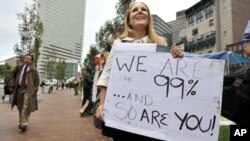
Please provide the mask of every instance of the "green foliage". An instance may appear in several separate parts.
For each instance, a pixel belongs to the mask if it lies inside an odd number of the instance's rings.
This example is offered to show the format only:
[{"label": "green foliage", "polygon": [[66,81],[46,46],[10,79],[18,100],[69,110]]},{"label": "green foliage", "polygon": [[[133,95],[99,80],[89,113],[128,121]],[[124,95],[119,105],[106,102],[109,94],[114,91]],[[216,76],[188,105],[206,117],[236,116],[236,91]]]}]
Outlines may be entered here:
[{"label": "green foliage", "polygon": [[111,20],[107,20],[104,24],[105,25],[101,26],[98,33],[96,33],[96,43],[98,44],[99,48],[99,50],[104,51],[110,51],[111,47],[110,42],[110,37],[114,30],[118,27],[124,25],[124,23],[127,11],[131,2],[133,2],[136,0],[119,0],[116,4],[116,10],[117,14],[115,18]]},{"label": "green foliage", "polygon": [[115,27],[117,27],[124,24],[125,19],[127,11],[129,7],[130,3],[134,2],[136,0],[119,0],[116,4],[116,11],[117,15],[114,22]]},{"label": "green foliage", "polygon": [[110,51],[111,47],[110,42],[109,44],[110,36],[114,30],[115,27],[114,26],[112,21],[109,20],[105,22],[103,26],[101,26],[98,33],[96,33],[96,42],[99,48],[99,50],[104,51]]},{"label": "green foliage", "polygon": [[60,81],[64,80],[65,76],[66,62],[65,61],[61,61],[61,60],[57,63],[56,64],[56,73],[55,78]]},{"label": "green foliage", "polygon": [[22,13],[18,13],[17,16],[20,21],[19,25],[18,26],[18,30],[21,37],[21,42],[14,45],[14,50],[15,52],[19,57],[21,60],[25,54],[31,54],[34,56],[34,60],[33,61],[36,66],[40,53],[39,54],[39,49],[40,47],[42,42],[41,38],[43,31],[43,24],[40,19],[37,12],[39,5],[38,0],[33,0],[33,4],[28,7],[26,5],[24,12]]},{"label": "green foliage", "polygon": [[83,66],[82,70],[83,68],[82,73],[83,71],[84,70],[88,68],[93,69],[95,68],[95,57],[98,53],[98,50],[95,45],[91,45],[89,52],[84,60],[83,65]]},{"label": "green foliage", "polygon": [[47,59],[46,66],[46,71],[48,79],[52,80],[51,79],[55,76],[55,69],[56,59],[56,55],[55,51],[51,49],[50,51],[49,49],[48,55],[46,61]]},{"label": "green foliage", "polygon": [[0,78],[4,78],[9,74],[11,70],[11,66],[9,64],[5,63],[4,65],[0,65]]},{"label": "green foliage", "polygon": [[96,34],[96,43],[95,45],[91,45],[89,52],[84,60],[83,67],[82,69],[90,68],[93,69],[95,65],[95,58],[93,57],[99,53],[97,52],[110,51],[111,47],[110,43],[110,39],[111,35],[115,29],[119,26],[123,25],[124,23],[127,10],[129,7],[130,3],[136,1],[134,0],[119,0],[116,4],[116,9],[117,14],[116,17],[111,20],[107,20],[104,24],[105,25],[101,26],[99,30]]}]

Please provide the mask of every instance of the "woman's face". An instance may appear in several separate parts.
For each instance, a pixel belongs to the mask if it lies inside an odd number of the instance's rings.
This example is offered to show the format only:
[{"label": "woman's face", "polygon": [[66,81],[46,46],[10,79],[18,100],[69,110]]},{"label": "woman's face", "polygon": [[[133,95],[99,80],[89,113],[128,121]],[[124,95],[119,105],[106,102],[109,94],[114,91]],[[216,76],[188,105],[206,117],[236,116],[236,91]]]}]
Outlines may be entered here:
[{"label": "woman's face", "polygon": [[129,17],[130,22],[129,23],[132,27],[134,29],[140,27],[138,28],[144,27],[146,29],[149,23],[149,16],[147,7],[144,4],[140,3],[136,3],[132,6]]}]

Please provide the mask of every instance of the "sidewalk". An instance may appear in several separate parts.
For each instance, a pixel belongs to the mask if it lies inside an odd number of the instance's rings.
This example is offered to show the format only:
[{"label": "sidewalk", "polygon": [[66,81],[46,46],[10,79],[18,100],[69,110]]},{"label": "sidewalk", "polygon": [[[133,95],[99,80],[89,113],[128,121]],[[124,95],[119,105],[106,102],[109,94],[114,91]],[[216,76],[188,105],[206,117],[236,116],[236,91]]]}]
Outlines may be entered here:
[{"label": "sidewalk", "polygon": [[73,95],[74,91],[73,89],[69,90],[63,90],[56,90],[51,94],[42,94],[38,91],[38,104],[39,110],[32,113],[29,122],[29,126],[26,132],[21,132],[18,128],[18,112],[16,106],[11,112],[10,106],[7,98],[4,103],[0,100],[0,112],[1,110],[0,119],[0,141],[109,141],[111,140],[101,135],[101,130],[97,129],[93,126],[93,116],[80,117],[79,110],[81,106],[80,95],[76,96]]}]

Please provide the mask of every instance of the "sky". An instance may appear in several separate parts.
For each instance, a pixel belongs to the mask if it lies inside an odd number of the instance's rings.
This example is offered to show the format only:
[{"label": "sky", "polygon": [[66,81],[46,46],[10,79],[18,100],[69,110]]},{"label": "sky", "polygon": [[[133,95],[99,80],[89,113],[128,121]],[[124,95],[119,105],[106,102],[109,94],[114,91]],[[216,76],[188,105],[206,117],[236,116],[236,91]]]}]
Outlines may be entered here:
[{"label": "sky", "polygon": [[[32,2],[32,0],[1,0],[0,11],[0,20],[1,18],[0,27],[0,62],[11,57],[16,56],[13,50],[14,44],[20,42],[20,37],[17,29],[19,21],[18,20],[16,14],[24,11],[25,5],[30,5]],[[82,55],[84,59],[89,50],[89,46],[95,43],[95,33],[99,31],[100,26],[101,26],[106,22],[104,21],[110,20],[114,18],[116,14],[116,10],[115,5],[119,0],[86,0],[85,22],[84,31],[84,36],[83,53]],[[137,0],[146,4],[147,4],[152,14],[156,14],[166,22],[172,21],[176,19],[176,12],[186,9],[190,7],[201,0]]]}]

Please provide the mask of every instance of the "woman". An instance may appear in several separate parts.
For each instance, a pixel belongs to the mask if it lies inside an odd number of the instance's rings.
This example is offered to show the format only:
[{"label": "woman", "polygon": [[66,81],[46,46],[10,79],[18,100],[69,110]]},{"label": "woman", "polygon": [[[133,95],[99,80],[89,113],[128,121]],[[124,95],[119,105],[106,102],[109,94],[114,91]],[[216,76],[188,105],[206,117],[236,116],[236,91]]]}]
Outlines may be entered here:
[{"label": "woman", "polygon": [[[123,34],[121,35],[120,39],[116,40],[114,44],[117,42],[121,42],[142,43],[156,43],[162,45],[167,45],[166,41],[167,40],[162,37],[158,36],[155,32],[153,28],[152,18],[149,9],[147,5],[141,2],[135,2],[130,5],[126,18],[125,23],[125,30]],[[99,85],[100,91],[100,104],[96,112],[97,119],[98,118],[104,120],[103,107],[106,94],[107,86],[111,69],[111,66],[114,54],[114,48],[112,47],[110,54],[103,71],[101,76],[97,84],[98,87]],[[144,141],[142,140],[153,141],[158,139],[154,139],[139,135],[130,133],[123,131],[111,128],[106,128],[104,127],[103,131],[105,135],[112,137],[114,141],[133,140],[137,140]],[[183,57],[182,52],[178,50],[178,49],[174,44],[171,48],[171,53],[173,57]]]}]

